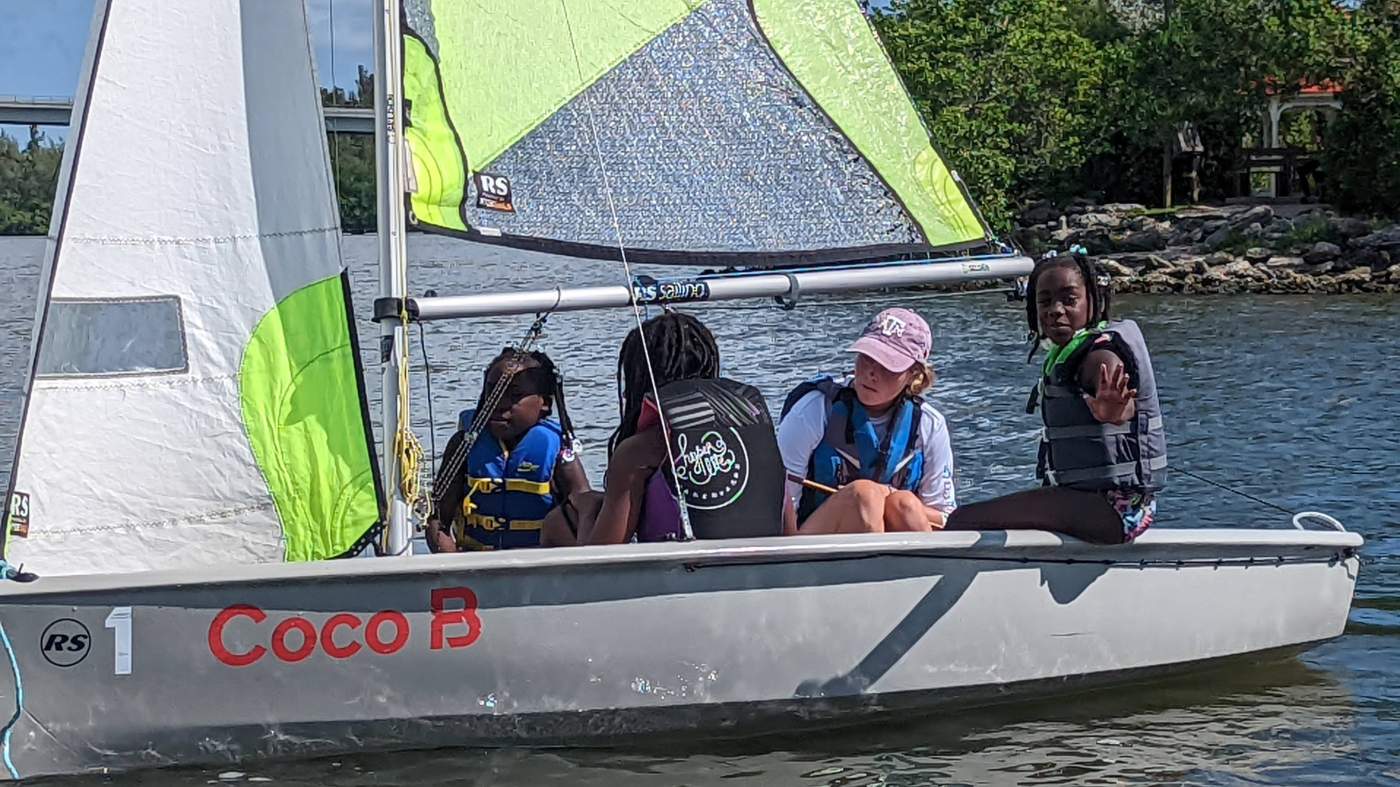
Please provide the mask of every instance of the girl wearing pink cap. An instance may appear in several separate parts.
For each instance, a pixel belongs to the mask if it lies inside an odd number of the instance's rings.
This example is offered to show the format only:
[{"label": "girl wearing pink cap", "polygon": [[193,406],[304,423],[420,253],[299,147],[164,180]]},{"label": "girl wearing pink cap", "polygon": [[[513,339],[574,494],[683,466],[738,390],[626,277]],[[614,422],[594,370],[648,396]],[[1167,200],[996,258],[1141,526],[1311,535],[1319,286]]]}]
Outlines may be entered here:
[{"label": "girl wearing pink cap", "polygon": [[787,492],[794,505],[789,509],[788,531],[803,534],[922,531],[941,528],[956,504],[951,447],[945,418],[921,396],[935,380],[928,362],[932,341],[928,324],[912,310],[893,307],[876,315],[848,350],[856,355],[854,374],[842,379],[821,376],[797,387],[786,399],[778,432],[778,442],[789,478]]}]

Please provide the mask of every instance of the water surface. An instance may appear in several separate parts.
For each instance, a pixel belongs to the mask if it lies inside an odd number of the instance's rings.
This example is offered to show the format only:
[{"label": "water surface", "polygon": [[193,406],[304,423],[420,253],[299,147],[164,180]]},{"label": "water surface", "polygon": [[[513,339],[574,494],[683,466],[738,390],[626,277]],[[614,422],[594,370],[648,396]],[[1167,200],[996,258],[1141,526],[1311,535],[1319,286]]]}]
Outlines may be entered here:
[{"label": "water surface", "polygon": [[[379,755],[256,766],[239,776],[297,785],[459,784],[730,785],[1114,784],[1128,782],[1214,784],[1400,783],[1400,573],[1400,299],[1381,297],[1246,297],[1123,298],[1114,309],[1144,324],[1162,392],[1172,464],[1290,510],[1317,509],[1331,513],[1367,538],[1356,601],[1345,636],[1296,658],[1245,663],[1164,682],[1030,704],[903,719],[852,729],[648,750],[506,752],[452,751]],[[816,371],[841,372],[849,364],[843,349],[872,311],[893,302],[915,307],[934,325],[937,383],[931,397],[951,422],[960,498],[970,501],[1030,484],[1039,423],[1022,410],[1035,370],[1025,363],[1024,311],[999,295],[908,296],[859,299],[812,297],[790,312],[757,302],[696,308],[720,339],[725,375],[759,386],[775,409],[788,389]],[[634,317],[620,311],[554,315],[542,343],[567,374],[569,406],[585,443],[585,458],[595,484],[601,483],[602,447],[616,418],[615,351]],[[482,368],[504,345],[521,340],[531,319],[511,317],[429,325],[426,331],[436,430],[431,430],[421,358],[413,374],[414,427],[426,445],[445,443],[457,410],[475,402]],[[617,263],[565,264],[536,254],[483,252],[456,242],[422,236],[411,239],[414,292],[434,288],[442,294],[621,281]],[[19,414],[18,393],[26,365],[42,239],[0,238],[0,480],[6,479]],[[1289,527],[1286,515],[1177,473],[1159,506],[1161,527]],[[377,330],[364,319],[373,296],[375,239],[346,237],[373,401],[379,388],[373,367]],[[218,769],[151,772],[112,779],[122,784],[199,785],[218,778]],[[1143,614],[1152,615],[1153,599],[1142,599]]]}]

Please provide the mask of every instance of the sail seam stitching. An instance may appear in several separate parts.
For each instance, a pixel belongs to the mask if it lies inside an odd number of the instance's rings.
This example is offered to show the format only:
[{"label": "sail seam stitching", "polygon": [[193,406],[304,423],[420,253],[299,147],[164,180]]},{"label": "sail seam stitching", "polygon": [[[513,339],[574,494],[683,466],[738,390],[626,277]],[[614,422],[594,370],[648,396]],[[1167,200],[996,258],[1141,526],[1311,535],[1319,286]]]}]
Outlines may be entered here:
[{"label": "sail seam stitching", "polygon": [[68,390],[123,390],[135,388],[155,388],[179,385],[189,385],[238,379],[238,375],[228,375],[201,377],[172,376],[157,380],[139,381],[123,384],[88,385],[67,383],[77,378],[54,375],[49,376],[36,377],[35,383],[37,388],[41,383],[50,388],[49,383],[57,382],[61,383],[52,387]]},{"label": "sail seam stitching", "polygon": [[220,236],[149,238],[134,238],[87,236],[68,236],[66,242],[93,245],[138,246],[188,245],[199,243],[225,243],[244,240],[258,240],[309,235],[339,233],[341,228],[333,226],[309,229],[266,233],[254,233]]},{"label": "sail seam stitching", "polygon": [[138,529],[165,528],[189,525],[215,524],[210,520],[265,510],[274,507],[273,503],[269,502],[228,509],[212,511],[186,517],[109,525],[103,525],[66,529],[61,531],[33,532],[27,538],[32,541],[41,541],[49,537],[63,537],[79,534]]}]

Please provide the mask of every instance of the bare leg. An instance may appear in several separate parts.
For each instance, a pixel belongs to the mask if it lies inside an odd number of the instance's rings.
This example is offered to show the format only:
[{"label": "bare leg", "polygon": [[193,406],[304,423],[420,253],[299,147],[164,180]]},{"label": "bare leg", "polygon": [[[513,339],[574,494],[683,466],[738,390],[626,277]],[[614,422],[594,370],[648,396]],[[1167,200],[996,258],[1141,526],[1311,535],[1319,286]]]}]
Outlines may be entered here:
[{"label": "bare leg", "polygon": [[895,491],[885,499],[883,520],[885,532],[930,532],[932,528],[929,522],[928,511],[918,496],[908,491]]},{"label": "bare leg", "polygon": [[1042,487],[959,507],[950,515],[946,526],[946,530],[1010,530],[1037,529],[1066,534],[1092,543],[1107,544],[1121,544],[1124,539],[1122,520],[1101,494],[1061,487]]},{"label": "bare leg", "polygon": [[[582,542],[584,534],[590,530],[602,502],[602,491],[589,491],[572,494],[566,503],[552,510],[546,517],[542,525],[541,540],[541,547],[574,546]],[[569,513],[578,532],[570,528],[564,512],[566,505],[570,509]]]},{"label": "bare leg", "polygon": [[802,524],[798,534],[804,535],[821,534],[882,532],[884,528],[885,499],[891,494],[889,488],[871,481],[859,480],[845,486],[825,501]]}]

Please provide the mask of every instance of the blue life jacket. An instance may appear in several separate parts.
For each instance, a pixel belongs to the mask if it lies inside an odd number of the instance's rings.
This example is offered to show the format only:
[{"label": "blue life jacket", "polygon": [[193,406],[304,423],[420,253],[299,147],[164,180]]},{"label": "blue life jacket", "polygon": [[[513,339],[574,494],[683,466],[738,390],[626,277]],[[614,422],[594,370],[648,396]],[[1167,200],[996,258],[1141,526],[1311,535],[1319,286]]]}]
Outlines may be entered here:
[{"label": "blue life jacket", "polygon": [[[782,410],[783,418],[804,397],[813,391],[820,391],[826,399],[828,412],[825,434],[809,460],[807,479],[836,489],[858,479],[870,480],[902,490],[917,491],[923,476],[924,456],[920,428],[923,401],[921,397],[904,397],[896,404],[883,441],[879,440],[873,423],[848,380],[838,381],[830,377],[820,377],[801,384],[788,395]],[[798,510],[799,521],[806,519],[830,495],[804,487]]]},{"label": "blue life jacket", "polygon": [[[555,504],[551,485],[552,475],[563,446],[563,431],[554,420],[543,420],[522,436],[515,449],[507,453],[488,430],[481,431],[468,456],[462,509],[454,534],[460,547],[471,550],[492,550],[539,546],[542,521]],[[459,424],[469,428],[475,411],[466,409],[459,418]]]}]

